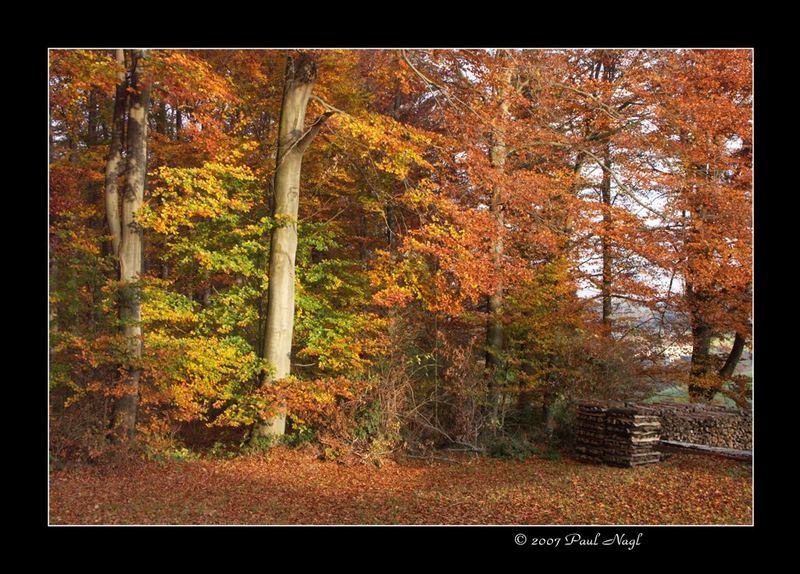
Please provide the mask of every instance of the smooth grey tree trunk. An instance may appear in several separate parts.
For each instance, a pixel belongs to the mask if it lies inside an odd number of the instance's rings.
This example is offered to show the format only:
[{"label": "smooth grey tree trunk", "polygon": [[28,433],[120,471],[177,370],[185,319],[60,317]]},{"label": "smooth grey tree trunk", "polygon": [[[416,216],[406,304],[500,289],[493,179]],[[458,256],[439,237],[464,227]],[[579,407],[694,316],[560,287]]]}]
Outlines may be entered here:
[{"label": "smooth grey tree trunk", "polygon": [[[285,379],[290,375],[295,299],[295,259],[297,247],[297,223],[301,170],[303,155],[322,125],[333,112],[326,112],[307,129],[304,128],[307,107],[317,75],[316,63],[309,53],[301,53],[288,58],[278,136],[278,149],[274,182],[273,212],[274,226],[271,232],[268,297],[266,309],[263,356],[271,369],[262,376],[262,384],[268,384]],[[254,426],[252,437],[284,435],[286,419],[285,405],[278,405],[279,412],[270,419],[261,421]]]},{"label": "smooth grey tree trunk", "polygon": [[132,439],[135,433],[139,386],[141,370],[138,364],[142,356],[141,325],[141,310],[137,283],[142,269],[143,229],[134,221],[143,201],[146,173],[147,131],[147,116],[150,99],[150,82],[144,77],[143,62],[147,54],[142,50],[132,52],[131,85],[133,89],[129,99],[127,138],[126,181],[122,204],[121,238],[119,256],[121,289],[120,296],[120,314],[127,343],[128,358],[131,363],[122,394],[115,402],[113,416],[113,438],[117,440]]},{"label": "smooth grey tree trunk", "polygon": [[113,114],[113,119],[111,139],[105,173],[105,194],[106,216],[111,236],[113,254],[118,257],[121,238],[120,207],[119,203],[118,180],[123,165],[122,150],[127,102],[127,83],[126,79],[124,53],[123,49],[116,49],[116,60],[121,69],[117,75],[117,82]]}]

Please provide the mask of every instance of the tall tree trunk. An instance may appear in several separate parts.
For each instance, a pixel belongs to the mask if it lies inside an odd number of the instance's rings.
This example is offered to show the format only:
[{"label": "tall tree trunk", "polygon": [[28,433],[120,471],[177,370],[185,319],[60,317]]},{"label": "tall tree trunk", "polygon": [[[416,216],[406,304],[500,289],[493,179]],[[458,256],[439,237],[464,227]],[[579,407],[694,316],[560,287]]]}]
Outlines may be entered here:
[{"label": "tall tree trunk", "polygon": [[[692,383],[692,379],[706,377],[712,370],[710,350],[713,333],[713,325],[708,321],[706,308],[713,294],[694,284],[693,279],[697,274],[697,266],[711,257],[698,237],[698,226],[708,219],[707,208],[703,200],[701,187],[695,184],[691,198],[691,219],[688,233],[686,294],[690,315],[693,347],[690,368],[690,382],[688,388],[690,401],[708,402],[712,400],[718,389]],[[691,164],[690,174],[700,174],[703,179],[709,179],[710,175],[707,165]]]},{"label": "tall tree trunk", "polygon": [[691,374],[694,376],[702,376],[707,374],[710,370],[710,346],[712,335],[712,328],[699,318],[695,318],[695,323],[692,327],[692,334],[693,350],[691,358]]},{"label": "tall tree trunk", "polygon": [[[398,232],[399,230],[399,222],[393,197],[389,194],[386,198],[384,210],[385,216],[387,246],[390,253],[395,254],[398,246],[399,240]],[[402,99],[401,84],[398,77],[394,84],[394,90],[395,94],[392,102],[391,113],[391,117],[396,121],[400,122],[400,107]],[[392,315],[394,315],[396,310],[392,309]],[[401,59],[398,57],[398,64]]]},{"label": "tall tree trunk", "polygon": [[[604,207],[602,219],[602,226],[603,230],[601,238],[602,264],[601,294],[602,306],[602,324],[608,328],[610,335],[612,308],[613,256],[611,234],[613,218],[610,211],[612,204],[611,184],[612,178],[611,170],[612,164],[611,144],[606,137],[603,149],[601,190],[601,201]],[[610,52],[600,51],[599,57],[595,71],[595,77],[599,74],[602,66],[602,79],[608,88],[608,97],[611,98],[613,94],[613,85],[616,79],[616,58]],[[610,133],[610,125],[606,126],[607,119],[600,117],[603,121],[601,129],[605,128]]]},{"label": "tall tree trunk", "polygon": [[[369,259],[369,252],[367,239],[368,239],[370,231],[369,224],[366,214],[362,213],[359,219],[359,233],[362,239],[359,248],[360,259],[366,269]],[[354,211],[357,209],[355,199],[353,199]]]},{"label": "tall tree trunk", "polygon": [[89,93],[87,105],[87,127],[86,142],[89,147],[97,145],[98,141],[98,135],[100,123],[100,113],[99,100],[100,96],[98,90],[93,88]]},{"label": "tall tree trunk", "polygon": [[55,142],[53,132],[52,117],[49,121],[48,136],[49,160],[49,164],[52,164],[56,159],[56,155]]},{"label": "tall tree trunk", "polygon": [[693,384],[691,380],[705,377],[711,371],[711,361],[710,350],[713,333],[712,327],[706,322],[700,309],[705,296],[695,292],[691,284],[688,284],[687,290],[690,306],[692,342],[692,351],[690,367],[690,382],[688,388],[690,401],[695,402],[710,401],[716,393],[716,389],[710,389],[703,385]]},{"label": "tall tree trunk", "polygon": [[147,118],[150,96],[150,83],[144,76],[144,60],[147,52],[141,50],[132,52],[131,82],[132,90],[128,115],[126,184],[122,204],[122,215],[121,238],[119,254],[121,290],[120,297],[120,313],[124,334],[128,342],[128,358],[131,363],[122,394],[115,402],[113,416],[114,439],[130,439],[134,437],[138,402],[139,382],[141,374],[139,364],[142,354],[140,300],[136,284],[142,269],[142,228],[134,221],[143,201],[146,173],[147,133]]},{"label": "tall tree trunk", "polygon": [[745,336],[739,332],[736,332],[734,341],[730,352],[724,364],[718,374],[723,378],[730,378],[733,374],[744,350],[745,342]]},{"label": "tall tree trunk", "polygon": [[[56,277],[58,269],[57,262],[51,252],[49,255],[49,275],[48,273],[49,291],[51,296],[55,290]],[[48,310],[50,332],[54,334],[58,332],[58,307],[56,303],[49,300]]]},{"label": "tall tree trunk", "polygon": [[80,155],[78,145],[79,137],[77,133],[77,129],[74,128],[69,131],[67,138],[68,155],[68,159],[69,163],[73,164],[77,164],[80,158]]},{"label": "tall tree trunk", "polygon": [[[333,112],[327,112],[313,123],[311,127],[304,131],[304,125],[307,106],[317,75],[316,63],[310,54],[301,53],[288,59],[279,128],[274,188],[273,227],[271,233],[268,297],[265,324],[263,355],[271,370],[263,374],[262,384],[269,384],[286,378],[290,374],[295,298],[295,260],[297,245],[297,228],[301,167],[304,153],[323,124]],[[255,425],[252,437],[284,435],[286,418],[285,405],[277,405],[279,412],[271,418]]]},{"label": "tall tree trunk", "polygon": [[167,109],[166,100],[162,100],[158,106],[158,110],[156,116],[156,131],[161,134],[165,136],[169,136]]},{"label": "tall tree trunk", "polygon": [[[490,151],[490,161],[498,180],[493,186],[489,208],[495,219],[496,231],[496,238],[492,248],[492,256],[494,271],[498,277],[502,272],[502,263],[504,251],[505,221],[504,212],[504,192],[502,183],[505,173],[505,167],[508,151],[504,131],[505,127],[504,122],[509,114],[509,103],[505,91],[512,80],[512,70],[507,60],[502,77],[503,83],[498,92],[502,130],[495,130]],[[489,382],[489,397],[492,408],[492,416],[496,417],[500,397],[496,385],[501,354],[504,346],[504,329],[501,316],[503,307],[504,286],[502,281],[498,281],[493,293],[488,297],[488,319],[486,335],[486,356],[485,360]]]},{"label": "tall tree trunk", "polygon": [[602,281],[601,286],[602,308],[602,322],[606,327],[611,327],[612,301],[611,287],[612,283],[612,268],[613,262],[612,258],[611,241],[609,234],[612,223],[612,217],[609,211],[611,207],[611,161],[610,144],[606,143],[603,161],[604,167],[601,185],[601,199],[605,209],[603,213],[603,234],[601,238],[602,260]]},{"label": "tall tree trunk", "polygon": [[179,105],[176,105],[175,110],[175,140],[180,142],[181,138],[181,133],[183,125],[182,113]]},{"label": "tall tree trunk", "polygon": [[120,70],[117,75],[118,82],[116,88],[111,139],[105,173],[105,190],[106,216],[111,235],[112,249],[115,256],[119,255],[119,248],[121,240],[120,207],[119,203],[118,180],[123,164],[122,157],[122,144],[125,128],[125,117],[128,96],[125,69],[124,53],[122,49],[116,49],[116,60]]},{"label": "tall tree trunk", "polygon": [[[50,295],[55,289],[57,263],[50,248],[48,247],[49,264],[48,283]],[[48,123],[49,157],[49,165],[56,161],[55,143],[53,133],[53,129],[52,118],[50,118]],[[48,312],[50,329],[55,333],[58,329],[57,312],[57,306],[54,302],[48,301],[49,314]]]}]

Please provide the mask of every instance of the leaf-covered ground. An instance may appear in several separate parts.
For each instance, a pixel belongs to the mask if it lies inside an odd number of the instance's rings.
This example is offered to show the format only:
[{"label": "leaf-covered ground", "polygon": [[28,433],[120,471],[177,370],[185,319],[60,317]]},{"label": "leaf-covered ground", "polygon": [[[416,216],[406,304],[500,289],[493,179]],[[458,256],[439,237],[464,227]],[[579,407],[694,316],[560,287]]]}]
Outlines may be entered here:
[{"label": "leaf-covered ground", "polygon": [[568,459],[558,460],[530,459],[524,462],[483,458],[460,458],[459,463],[416,461],[400,464],[391,461],[378,468],[373,465],[346,465],[318,460],[311,454],[276,447],[265,457],[243,457],[231,460],[205,460],[190,462],[141,462],[112,466],[79,466],[50,473],[50,524],[750,524],[752,519],[751,465],[712,457],[676,455],[658,465],[627,469],[585,465]]}]

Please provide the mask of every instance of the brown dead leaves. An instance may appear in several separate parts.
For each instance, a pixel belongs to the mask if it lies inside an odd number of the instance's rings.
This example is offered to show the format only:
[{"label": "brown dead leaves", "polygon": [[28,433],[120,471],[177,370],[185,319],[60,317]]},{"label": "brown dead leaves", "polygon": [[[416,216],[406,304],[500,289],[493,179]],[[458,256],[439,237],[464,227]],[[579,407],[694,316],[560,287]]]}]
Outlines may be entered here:
[{"label": "brown dead leaves", "polygon": [[50,479],[50,523],[55,524],[749,524],[752,519],[751,466],[742,463],[692,455],[675,456],[659,465],[629,469],[584,465],[570,460],[552,461],[533,459],[523,462],[489,459],[460,459],[460,465],[441,462],[387,463],[380,468],[370,465],[346,465],[321,461],[306,453],[279,448],[270,452],[269,458],[243,457],[228,461],[212,460],[167,464],[136,462],[124,466],[78,467],[52,472]]}]

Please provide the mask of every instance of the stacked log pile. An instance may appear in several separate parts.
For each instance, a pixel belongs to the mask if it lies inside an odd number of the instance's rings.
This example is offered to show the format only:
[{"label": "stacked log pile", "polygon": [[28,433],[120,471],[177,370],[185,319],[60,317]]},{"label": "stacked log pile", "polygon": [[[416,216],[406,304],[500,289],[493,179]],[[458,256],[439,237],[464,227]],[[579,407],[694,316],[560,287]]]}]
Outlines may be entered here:
[{"label": "stacked log pile", "polygon": [[661,454],[656,450],[660,437],[660,422],[658,416],[644,412],[641,408],[623,403],[582,402],[577,407],[576,436],[577,442],[576,451],[578,460],[593,463],[602,463],[615,466],[631,467],[658,462]]},{"label": "stacked log pile", "polygon": [[600,403],[583,402],[577,405],[577,416],[575,424],[575,431],[577,442],[576,451],[578,460],[584,462],[602,464],[605,448],[605,418],[607,407]]},{"label": "stacked log pile", "polygon": [[632,407],[610,408],[606,413],[606,418],[604,462],[612,465],[629,467],[659,462],[661,454],[656,450],[660,437],[660,422],[657,416],[643,414],[636,408]]},{"label": "stacked log pile", "polygon": [[662,426],[661,438],[665,440],[690,443],[730,449],[752,450],[752,412],[712,405],[698,404],[657,403],[647,406],[648,413],[659,416]]}]

